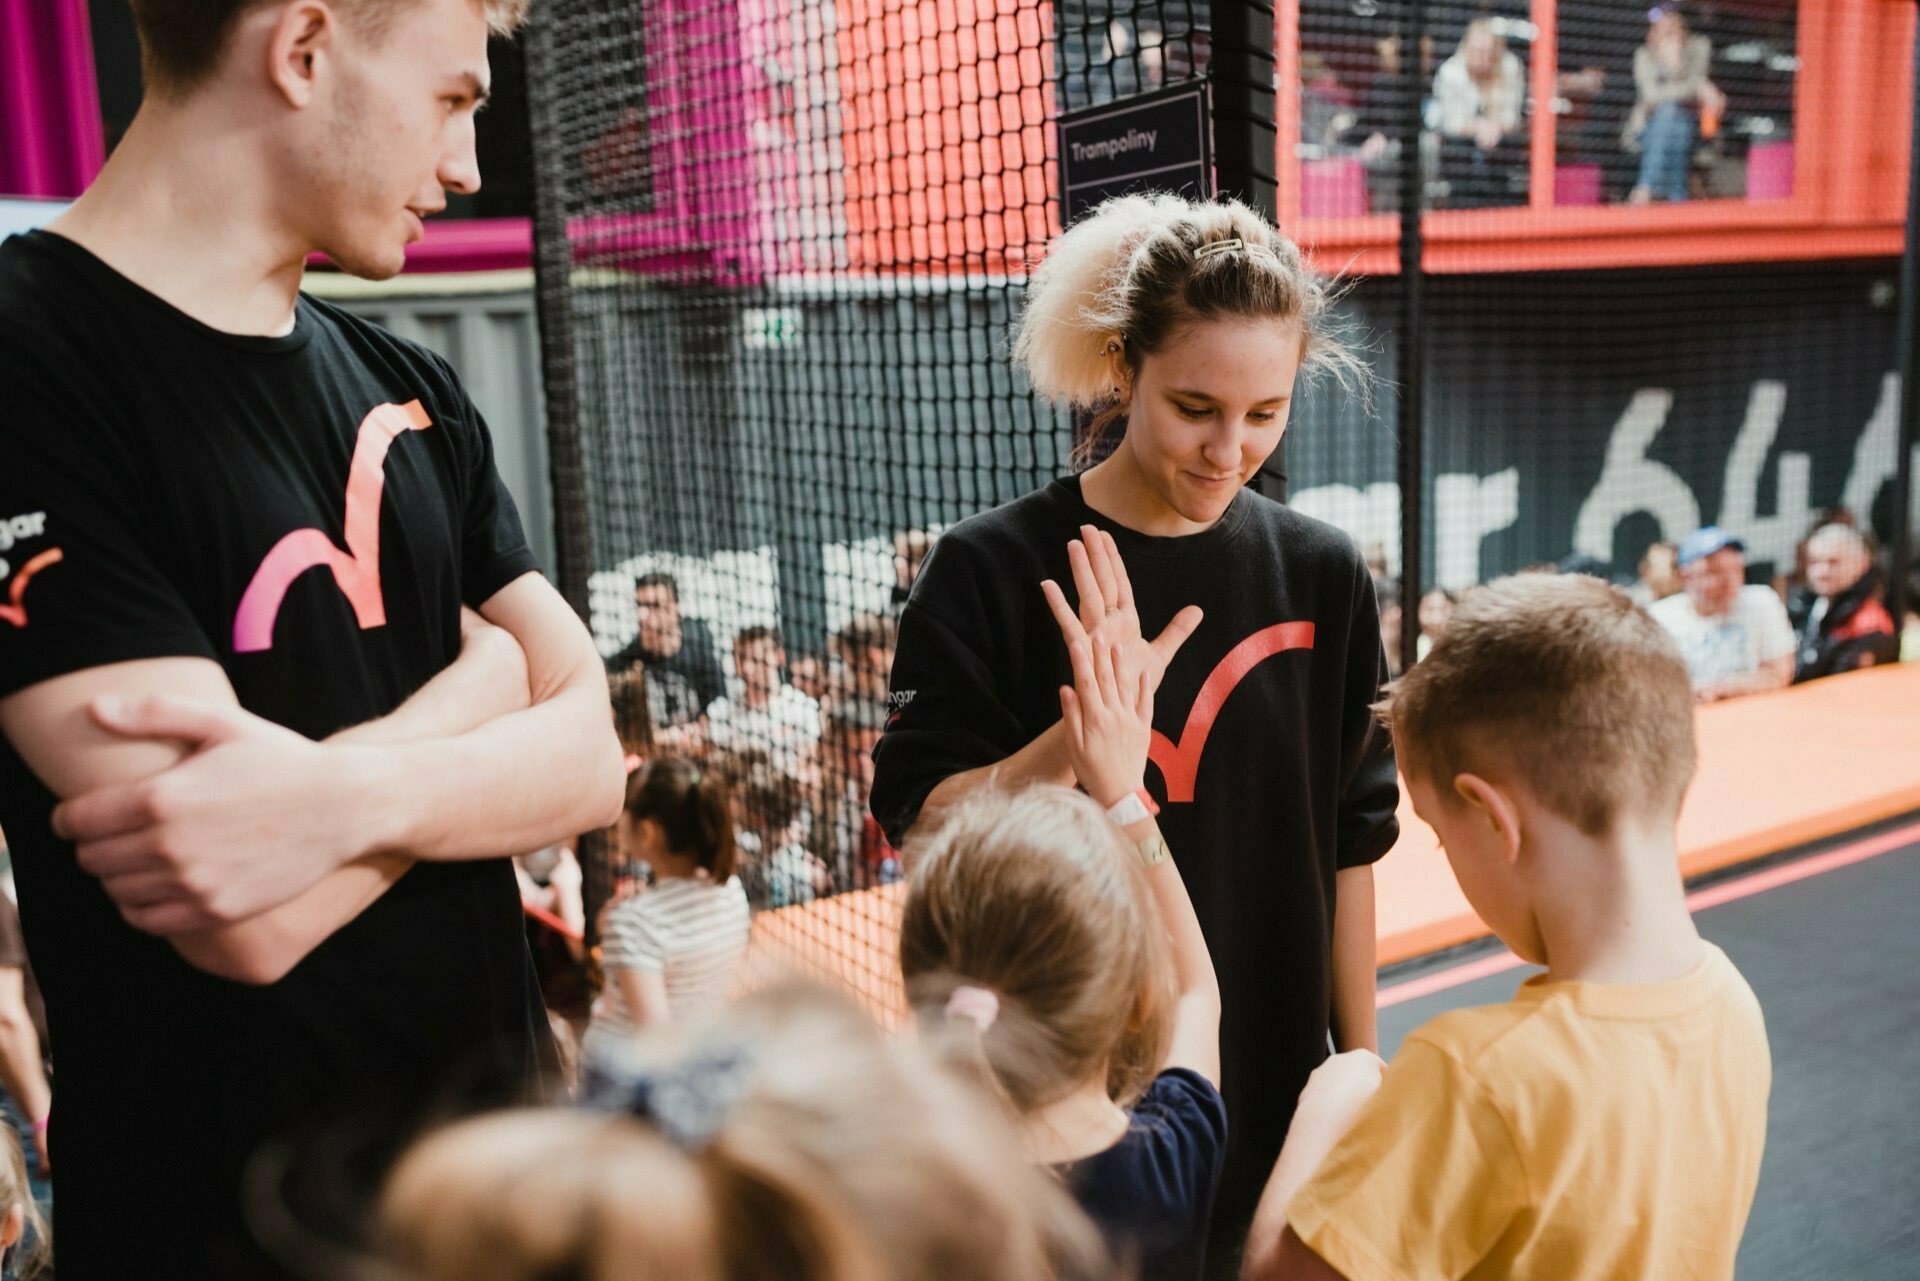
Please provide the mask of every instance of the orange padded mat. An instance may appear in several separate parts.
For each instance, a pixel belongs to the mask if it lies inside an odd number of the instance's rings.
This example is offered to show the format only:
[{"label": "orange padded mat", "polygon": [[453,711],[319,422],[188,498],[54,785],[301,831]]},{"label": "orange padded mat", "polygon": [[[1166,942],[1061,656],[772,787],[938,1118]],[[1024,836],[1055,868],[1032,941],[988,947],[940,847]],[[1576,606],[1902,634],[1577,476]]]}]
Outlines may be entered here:
[{"label": "orange padded mat", "polygon": [[[1867,671],[1701,709],[1699,719],[1701,766],[1680,822],[1681,871],[1690,877],[1920,808],[1920,663]],[[904,890],[896,885],[757,915],[753,928],[752,975],[794,970],[845,983],[891,1018],[904,1007],[894,947]],[[1480,937],[1488,932],[1463,899],[1431,830],[1412,814],[1403,791],[1400,840],[1375,871],[1380,964],[1385,965]]]}]

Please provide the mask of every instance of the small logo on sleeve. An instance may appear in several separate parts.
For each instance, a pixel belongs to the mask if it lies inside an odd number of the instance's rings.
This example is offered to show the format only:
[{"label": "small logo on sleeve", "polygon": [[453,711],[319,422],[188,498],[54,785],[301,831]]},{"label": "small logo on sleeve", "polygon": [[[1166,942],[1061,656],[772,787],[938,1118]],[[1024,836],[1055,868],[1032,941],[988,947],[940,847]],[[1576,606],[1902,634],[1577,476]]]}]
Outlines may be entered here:
[{"label": "small logo on sleeve", "polygon": [[10,579],[5,602],[0,604],[0,620],[20,629],[27,627],[28,615],[23,600],[27,587],[37,574],[65,558],[60,548],[46,549],[30,557],[15,571],[6,554],[12,551],[16,545],[29,539],[45,537],[46,512],[34,512],[0,520],[0,582]]}]

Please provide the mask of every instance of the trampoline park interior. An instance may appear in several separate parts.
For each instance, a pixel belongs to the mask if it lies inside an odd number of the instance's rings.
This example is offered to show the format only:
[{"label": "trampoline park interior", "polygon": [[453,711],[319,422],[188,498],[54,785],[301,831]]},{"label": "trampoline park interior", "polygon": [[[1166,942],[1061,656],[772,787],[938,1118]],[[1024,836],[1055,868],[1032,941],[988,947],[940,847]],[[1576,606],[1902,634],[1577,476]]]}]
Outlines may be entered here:
[{"label": "trampoline park interior", "polygon": [[[1635,201],[1637,156],[1621,144],[1646,6],[1621,0],[1035,0],[542,0],[519,37],[494,42],[495,102],[480,126],[484,188],[435,220],[398,279],[370,285],[314,263],[307,287],[446,355],[490,420],[501,465],[547,571],[611,656],[635,636],[634,579],[666,571],[727,662],[742,628],[778,627],[790,658],[828,659],[847,624],[893,608],[902,535],[925,536],[1059,475],[1081,423],[1033,397],[1006,357],[1028,270],[1044,244],[1098,195],[1178,181],[1261,208],[1346,288],[1338,307],[1372,369],[1370,398],[1311,383],[1257,488],[1349,533],[1403,602],[1388,646],[1415,658],[1422,596],[1534,567],[1579,568],[1630,585],[1648,545],[1718,523],[1745,542],[1751,583],[1787,583],[1808,532],[1840,511],[1870,538],[1891,613],[1917,658],[1915,351],[1914,5],[1894,0],[1703,0],[1691,10],[1726,105],[1692,142],[1685,199]],[[1701,929],[1748,975],[1765,1011],[1776,1063],[1766,1157],[1737,1273],[1746,1279],[1920,1277],[1920,664],[1909,660],[1699,709],[1700,768],[1681,820],[1681,865]],[[0,231],[45,222],[95,171],[138,104],[138,65],[125,5],[99,0],[0,0],[0,22],[36,55],[0,119]],[[1467,907],[1433,835],[1402,801],[1400,841],[1376,872],[1383,1053],[1439,1010],[1505,999],[1525,972]],[[845,982],[888,1021],[904,1010],[893,938],[904,886],[841,886],[805,904],[756,909],[751,962]],[[1525,104],[1496,147],[1464,146],[1441,130],[1429,86],[1470,22],[1487,23],[1525,76]],[[1185,111],[1200,151],[1156,169],[1080,140],[1137,120],[1164,138]],[[581,839],[589,922],[618,873],[608,841]]]}]

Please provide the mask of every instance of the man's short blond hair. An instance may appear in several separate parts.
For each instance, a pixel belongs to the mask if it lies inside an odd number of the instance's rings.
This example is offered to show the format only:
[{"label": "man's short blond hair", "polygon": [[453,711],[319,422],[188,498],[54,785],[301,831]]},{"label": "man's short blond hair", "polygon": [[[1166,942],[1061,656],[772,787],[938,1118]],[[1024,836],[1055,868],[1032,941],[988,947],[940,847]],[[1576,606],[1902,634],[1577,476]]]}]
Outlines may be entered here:
[{"label": "man's short blond hair", "polygon": [[[130,0],[142,51],[143,75],[149,89],[178,97],[200,86],[213,74],[242,15],[273,0]],[[369,29],[378,37],[399,11],[419,0],[328,0],[332,8]],[[509,35],[523,23],[532,0],[473,0],[485,12],[490,29],[497,35]]]},{"label": "man's short blond hair", "polygon": [[1694,706],[1687,668],[1669,633],[1620,591],[1588,576],[1534,573],[1503,578],[1467,593],[1429,656],[1388,688],[1377,710],[1394,735],[1402,767],[1411,776],[1424,776],[1447,799],[1457,774],[1493,770],[1516,778],[1542,802],[1592,836],[1607,832],[1625,811],[1675,815],[1696,768]]}]

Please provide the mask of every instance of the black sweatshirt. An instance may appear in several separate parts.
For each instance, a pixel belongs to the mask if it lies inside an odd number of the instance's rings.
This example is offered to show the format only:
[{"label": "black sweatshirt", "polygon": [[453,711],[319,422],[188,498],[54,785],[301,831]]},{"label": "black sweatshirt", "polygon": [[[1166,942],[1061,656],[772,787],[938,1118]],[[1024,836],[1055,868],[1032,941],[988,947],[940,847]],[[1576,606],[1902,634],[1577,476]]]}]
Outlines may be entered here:
[{"label": "black sweatshirt", "polygon": [[948,529],[924,564],[901,618],[887,730],[877,748],[872,808],[897,846],[941,779],[1007,758],[1059,719],[1058,688],[1072,682],[1066,649],[1039,585],[1051,577],[1074,599],[1066,544],[1088,523],[1112,533],[1132,583],[1144,634],[1153,637],[1187,604],[1201,605],[1206,617],[1169,666],[1155,700],[1155,740],[1146,786],[1163,808],[1158,821],[1190,891],[1222,985],[1222,1050],[1231,1139],[1215,1224],[1243,1226],[1252,1213],[1307,1076],[1327,1053],[1336,872],[1382,858],[1397,838],[1397,779],[1389,738],[1368,711],[1386,672],[1371,577],[1350,539],[1336,529],[1244,490],[1214,527],[1186,537],[1151,537],[1117,525],[1086,506],[1073,476]]}]

